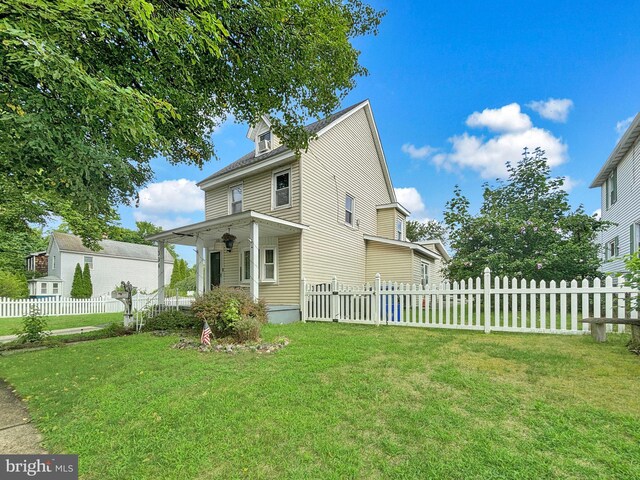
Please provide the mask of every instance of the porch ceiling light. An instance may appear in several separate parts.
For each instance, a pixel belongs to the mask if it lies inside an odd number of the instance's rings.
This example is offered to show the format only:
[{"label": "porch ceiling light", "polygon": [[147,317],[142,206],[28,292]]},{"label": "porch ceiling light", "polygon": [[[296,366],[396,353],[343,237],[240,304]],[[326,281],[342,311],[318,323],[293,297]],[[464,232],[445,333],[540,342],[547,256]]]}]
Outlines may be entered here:
[{"label": "porch ceiling light", "polygon": [[222,239],[228,252],[231,252],[233,246],[236,239],[236,236],[233,235],[229,233],[227,233],[223,234]]}]

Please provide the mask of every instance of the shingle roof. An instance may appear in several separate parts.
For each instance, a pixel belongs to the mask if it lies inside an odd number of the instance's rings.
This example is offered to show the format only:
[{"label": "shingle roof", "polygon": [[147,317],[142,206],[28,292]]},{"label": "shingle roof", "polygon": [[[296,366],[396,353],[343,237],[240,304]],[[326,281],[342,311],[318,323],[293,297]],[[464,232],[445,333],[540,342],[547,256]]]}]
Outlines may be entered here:
[{"label": "shingle roof", "polygon": [[[85,253],[95,255],[101,255],[153,261],[157,261],[157,247],[152,246],[109,240],[104,240],[98,241],[103,250],[94,251],[83,245],[81,238],[74,235],[58,232],[53,232],[52,235],[61,251],[80,253]],[[173,263],[173,257],[169,254],[165,254],[165,263]]]},{"label": "shingle roof", "polygon": [[[199,185],[204,183],[211,179],[216,178],[233,171],[247,166],[252,165],[276,156],[289,150],[287,146],[282,145],[273,150],[256,156],[255,149],[223,168],[217,171],[200,182]],[[316,134],[342,116],[366,102],[368,100],[364,100],[308,125],[304,127],[311,135]]]}]

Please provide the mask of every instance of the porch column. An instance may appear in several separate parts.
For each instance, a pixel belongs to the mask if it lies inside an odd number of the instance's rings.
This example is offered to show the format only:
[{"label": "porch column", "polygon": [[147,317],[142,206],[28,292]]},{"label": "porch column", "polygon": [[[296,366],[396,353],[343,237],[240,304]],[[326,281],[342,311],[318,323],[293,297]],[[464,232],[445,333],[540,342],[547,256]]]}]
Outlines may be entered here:
[{"label": "porch column", "polygon": [[201,296],[205,290],[205,278],[204,253],[204,240],[198,235],[196,238],[196,293]]},{"label": "porch column", "polygon": [[253,220],[250,225],[249,239],[250,247],[250,293],[253,299],[257,300],[259,296],[259,224]]},{"label": "porch column", "polygon": [[157,297],[158,305],[164,305],[165,299],[165,243],[162,239],[157,242],[158,254],[158,282]]}]

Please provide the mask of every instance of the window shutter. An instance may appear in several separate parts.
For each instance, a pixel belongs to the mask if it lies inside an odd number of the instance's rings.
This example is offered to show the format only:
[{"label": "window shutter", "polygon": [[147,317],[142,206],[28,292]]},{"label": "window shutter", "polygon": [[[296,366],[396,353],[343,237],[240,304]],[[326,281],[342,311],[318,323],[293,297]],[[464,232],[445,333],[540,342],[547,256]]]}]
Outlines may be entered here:
[{"label": "window shutter", "polygon": [[603,244],[604,255],[604,259],[605,261],[608,260],[608,244],[606,243]]},{"label": "window shutter", "polygon": [[619,238],[617,235],[615,238],[615,256],[618,257],[619,255]]},{"label": "window shutter", "polygon": [[613,170],[612,184],[613,182],[612,189],[612,195],[611,204],[613,204],[617,202],[617,168]]},{"label": "window shutter", "polygon": [[609,189],[610,181],[608,178],[605,183],[605,200],[606,208],[608,211],[609,207]]},{"label": "window shutter", "polygon": [[634,236],[635,232],[635,224],[631,224],[630,227],[630,254],[633,254],[635,251],[635,240]]}]

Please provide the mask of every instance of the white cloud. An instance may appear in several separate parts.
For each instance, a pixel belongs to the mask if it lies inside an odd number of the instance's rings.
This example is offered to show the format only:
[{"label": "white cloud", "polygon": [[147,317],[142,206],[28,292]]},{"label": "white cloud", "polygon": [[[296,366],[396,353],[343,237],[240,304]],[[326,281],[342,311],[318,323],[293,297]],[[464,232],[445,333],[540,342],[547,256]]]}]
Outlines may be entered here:
[{"label": "white cloud", "polygon": [[194,181],[184,179],[170,180],[154,183],[141,190],[139,194],[139,209],[146,214],[181,213],[189,213],[203,210],[204,206],[204,194],[196,185]]},{"label": "white cloud", "polygon": [[434,155],[433,161],[436,165],[451,171],[458,169],[469,168],[479,172],[482,177],[487,179],[496,178],[506,178],[508,174],[506,162],[516,163],[521,157],[524,147],[529,147],[530,150],[539,147],[545,150],[548,163],[552,168],[565,162],[567,158],[567,145],[548,131],[535,127],[521,132],[505,133],[489,139],[464,133],[453,137],[448,140],[452,143],[452,152]]},{"label": "white cloud", "polygon": [[592,214],[592,216],[599,220],[601,219],[601,209],[596,209]]},{"label": "white cloud", "polygon": [[168,215],[166,216],[158,214],[151,214],[139,211],[134,211],[134,221],[145,221],[161,227],[165,230],[169,230],[175,228],[195,223],[199,220],[195,220],[189,217],[179,215],[177,216]]},{"label": "white cloud", "polygon": [[618,134],[618,135],[622,136],[629,127],[634,119],[634,115],[624,120],[617,122],[615,127]]},{"label": "white cloud", "polygon": [[564,176],[563,179],[564,179],[564,183],[562,188],[567,192],[568,192],[572,191],[575,187],[581,185],[583,181],[574,179],[569,176]]},{"label": "white cloud", "polygon": [[532,126],[531,120],[529,116],[521,112],[520,104],[513,103],[497,109],[486,108],[481,112],[474,112],[467,118],[466,123],[469,127],[476,128],[485,127],[494,132],[520,132],[530,129]]},{"label": "white cloud", "polygon": [[435,150],[435,149],[428,145],[425,145],[421,147],[417,147],[413,144],[407,143],[402,145],[401,149],[404,153],[408,154],[410,158],[415,159],[423,159],[431,155]]},{"label": "white cloud", "polygon": [[425,210],[425,205],[419,192],[413,187],[407,187],[405,188],[394,188],[397,200],[401,204],[411,212],[412,216],[423,214]]},{"label": "white cloud", "polygon": [[569,113],[573,105],[573,101],[570,99],[558,99],[550,98],[545,101],[532,101],[526,105],[539,114],[541,117],[557,122],[565,123],[567,121]]}]

